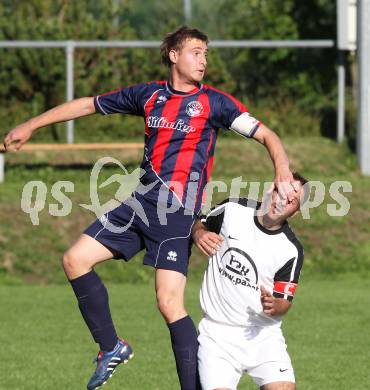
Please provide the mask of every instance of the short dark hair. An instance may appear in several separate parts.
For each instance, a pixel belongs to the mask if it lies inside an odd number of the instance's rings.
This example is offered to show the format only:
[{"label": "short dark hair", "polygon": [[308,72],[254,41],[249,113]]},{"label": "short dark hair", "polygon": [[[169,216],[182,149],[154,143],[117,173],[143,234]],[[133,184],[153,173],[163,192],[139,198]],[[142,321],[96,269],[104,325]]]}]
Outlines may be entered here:
[{"label": "short dark hair", "polygon": [[165,65],[169,67],[171,66],[171,62],[169,58],[169,52],[172,50],[180,51],[182,48],[185,41],[189,39],[197,39],[204,42],[208,44],[208,36],[197,29],[186,26],[182,26],[175,31],[166,34],[161,44],[160,49],[162,61]]},{"label": "short dark hair", "polygon": [[305,202],[309,199],[310,193],[310,189],[308,180],[305,178],[299,173],[295,171],[293,171],[292,174],[293,175],[293,179],[300,182],[303,188],[303,192],[300,197],[300,207],[305,204]]},{"label": "short dark hair", "polygon": [[294,180],[299,181],[302,185],[306,185],[304,184],[308,183],[308,180],[301,175],[301,174],[296,171],[293,171],[292,173]]}]

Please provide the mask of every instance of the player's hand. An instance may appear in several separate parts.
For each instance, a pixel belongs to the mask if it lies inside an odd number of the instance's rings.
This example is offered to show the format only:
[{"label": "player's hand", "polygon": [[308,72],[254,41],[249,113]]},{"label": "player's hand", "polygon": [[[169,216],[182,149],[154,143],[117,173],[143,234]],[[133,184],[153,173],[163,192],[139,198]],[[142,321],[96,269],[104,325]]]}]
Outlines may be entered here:
[{"label": "player's hand", "polygon": [[193,233],[193,238],[194,242],[199,249],[207,256],[211,256],[215,254],[218,249],[219,251],[223,239],[221,236],[213,232],[200,228]]},{"label": "player's hand", "polygon": [[280,199],[284,207],[289,199],[290,202],[294,199],[295,193],[299,191],[299,186],[294,180],[292,173],[287,165],[281,165],[276,169],[274,183],[275,186],[278,190]]},{"label": "player's hand", "polygon": [[261,303],[263,308],[263,312],[268,315],[271,316],[284,315],[289,309],[291,304],[288,300],[281,298],[277,298],[272,295],[263,285],[260,286],[261,298]]},{"label": "player's hand", "polygon": [[263,308],[263,312],[268,315],[272,316],[277,315],[275,304],[275,302],[276,298],[262,285],[260,286],[261,298],[261,303]]},{"label": "player's hand", "polygon": [[9,132],[4,139],[3,143],[6,151],[13,150],[19,150],[23,145],[23,144],[27,142],[32,135],[33,131],[27,123],[25,123],[16,127]]}]

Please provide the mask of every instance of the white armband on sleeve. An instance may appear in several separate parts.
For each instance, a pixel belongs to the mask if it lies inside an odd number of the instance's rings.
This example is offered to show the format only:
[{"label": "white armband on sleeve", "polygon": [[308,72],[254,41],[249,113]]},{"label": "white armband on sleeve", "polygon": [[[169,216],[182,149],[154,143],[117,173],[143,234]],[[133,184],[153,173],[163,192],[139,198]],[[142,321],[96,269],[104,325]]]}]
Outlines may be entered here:
[{"label": "white armband on sleeve", "polygon": [[254,135],[261,123],[260,121],[253,117],[247,112],[244,112],[244,113],[237,117],[232,123],[230,127],[230,129],[236,132],[245,137],[250,138]]}]

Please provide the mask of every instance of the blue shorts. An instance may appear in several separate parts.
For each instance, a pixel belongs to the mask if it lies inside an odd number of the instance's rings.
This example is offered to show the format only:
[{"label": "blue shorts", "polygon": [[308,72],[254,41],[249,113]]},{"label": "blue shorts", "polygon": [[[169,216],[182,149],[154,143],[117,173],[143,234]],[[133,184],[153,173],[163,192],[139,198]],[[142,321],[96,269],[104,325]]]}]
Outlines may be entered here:
[{"label": "blue shorts", "polygon": [[113,252],[115,258],[122,258],[126,261],[145,248],[146,252],[142,263],[157,268],[172,270],[187,275],[189,259],[191,251],[191,230],[195,219],[195,215],[188,215],[182,207],[175,212],[165,213],[165,207],[159,207],[157,201],[146,198],[135,192],[132,197],[113,210],[109,211],[90,225],[84,232],[105,246]]}]

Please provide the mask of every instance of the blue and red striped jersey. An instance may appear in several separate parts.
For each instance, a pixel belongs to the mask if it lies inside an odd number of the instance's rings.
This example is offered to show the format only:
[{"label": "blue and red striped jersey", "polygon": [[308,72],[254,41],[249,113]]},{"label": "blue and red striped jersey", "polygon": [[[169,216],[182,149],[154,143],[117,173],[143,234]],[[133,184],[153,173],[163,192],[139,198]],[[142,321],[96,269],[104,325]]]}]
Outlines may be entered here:
[{"label": "blue and red striped jersey", "polygon": [[[145,122],[145,145],[144,156],[141,166],[145,171],[145,175],[140,179],[144,185],[158,181],[158,186],[146,196],[157,197],[156,190],[162,185],[171,190],[173,195],[180,201],[183,206],[196,212],[201,208],[204,188],[210,177],[212,167],[217,135],[220,128],[230,129],[234,120],[247,111],[246,107],[232,96],[207,85],[200,85],[187,93],[176,91],[165,81],[156,81],[127,87],[95,97],[94,102],[96,111],[104,115],[118,113],[142,116]],[[259,121],[255,124],[247,136],[252,137],[258,127]]]}]

